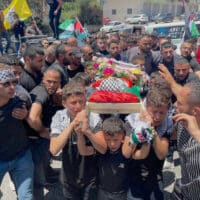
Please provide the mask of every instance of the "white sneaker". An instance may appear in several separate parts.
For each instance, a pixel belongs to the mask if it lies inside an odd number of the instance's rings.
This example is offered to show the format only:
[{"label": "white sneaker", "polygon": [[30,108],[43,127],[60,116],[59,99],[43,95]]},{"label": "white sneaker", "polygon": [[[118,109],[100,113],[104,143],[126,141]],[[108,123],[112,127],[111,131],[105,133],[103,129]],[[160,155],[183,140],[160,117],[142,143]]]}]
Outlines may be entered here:
[{"label": "white sneaker", "polygon": [[8,179],[10,188],[12,191],[15,191],[15,187],[13,182],[10,177],[10,175]]},{"label": "white sneaker", "polygon": [[167,159],[166,159],[163,166],[163,169],[173,169],[174,167],[174,163],[172,162],[167,161]]}]

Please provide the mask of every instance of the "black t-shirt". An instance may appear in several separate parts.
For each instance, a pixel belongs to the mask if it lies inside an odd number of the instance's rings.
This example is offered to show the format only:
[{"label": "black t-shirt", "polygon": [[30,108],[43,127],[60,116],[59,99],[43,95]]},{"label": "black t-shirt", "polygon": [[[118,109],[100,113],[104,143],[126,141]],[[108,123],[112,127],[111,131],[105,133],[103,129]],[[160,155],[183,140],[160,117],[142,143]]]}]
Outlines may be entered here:
[{"label": "black t-shirt", "polygon": [[[81,156],[79,153],[77,145],[77,137],[75,132],[72,132],[68,141],[68,142],[63,149],[62,157],[63,167],[62,171],[63,173],[62,179],[63,183],[67,182],[69,184],[78,189],[82,188],[89,184],[89,183],[94,182],[96,181],[97,171],[97,160],[95,156],[96,155],[86,156]],[[86,145],[91,145],[90,141],[86,138]]]},{"label": "black t-shirt", "polygon": [[[41,113],[42,119],[42,123],[45,127],[50,128],[51,121],[53,116],[58,110],[63,109],[63,107],[54,103],[53,98],[51,95],[49,95],[45,88],[43,84],[37,86],[30,92],[31,98],[33,103],[37,103],[41,104],[42,108],[42,115]],[[31,131],[28,131],[29,136],[39,136],[37,132],[36,131],[32,129]]]},{"label": "black t-shirt", "polygon": [[21,107],[22,101],[17,97],[13,97],[15,98],[10,99],[6,105],[0,107],[0,132],[1,130],[0,139],[0,160],[10,160],[14,159],[17,155],[24,151],[28,146],[28,142],[26,134],[26,131],[22,120],[17,119],[12,117],[12,112],[14,108],[16,108]]},{"label": "black t-shirt", "polygon": [[76,74],[80,72],[84,72],[85,70],[83,65],[81,63],[78,68],[74,70],[71,70],[67,69],[68,76],[71,78],[73,78]]},{"label": "black t-shirt", "polygon": [[42,80],[43,74],[40,72],[37,73],[37,77],[35,77],[30,73],[26,70],[24,69],[23,68],[19,83],[29,92],[35,87],[40,84],[40,83]]},{"label": "black t-shirt", "polygon": [[[146,159],[140,160],[131,160],[129,168],[130,180],[130,187],[133,187],[134,189],[134,185],[141,184],[148,186],[148,188],[151,192],[153,189],[156,185],[159,180],[162,180],[162,170],[164,162],[164,160],[160,160],[158,159],[152,146],[151,146],[149,154]],[[169,139],[170,136],[167,134],[165,134],[161,137],[164,138]],[[138,144],[137,148],[141,148],[140,144],[139,146]]]},{"label": "black t-shirt", "polygon": [[25,37],[25,30],[24,32],[25,27],[26,27],[24,22],[23,21],[19,21],[18,24],[15,25],[13,29],[14,33],[16,39],[19,40],[19,36],[23,37],[24,35]]},{"label": "black t-shirt", "polygon": [[[162,178],[162,169],[164,162],[164,160],[159,160],[156,154],[152,145],[154,145],[152,143],[149,154],[145,159],[140,160],[136,160],[132,159],[129,166],[130,187],[133,191],[135,185],[140,184],[147,188],[147,190],[152,191],[154,187],[155,186],[156,186],[158,181],[163,179]],[[158,136],[156,137],[164,138],[168,140],[169,140],[171,134],[173,129],[173,122],[170,116],[166,116],[161,125],[155,128],[157,132]],[[126,118],[127,120],[125,128],[126,128],[126,134],[129,135],[131,134],[133,128],[137,126],[139,118],[139,114],[135,113],[136,114],[131,114]],[[142,147],[140,143],[137,147],[138,149]]]},{"label": "black t-shirt", "polygon": [[106,191],[111,192],[126,192],[128,187],[128,165],[129,159],[127,159],[123,156],[122,152],[122,148],[120,147],[119,151],[114,152],[110,152],[109,149],[104,155],[100,154],[98,156],[98,162],[99,176],[98,174],[99,187]]}]

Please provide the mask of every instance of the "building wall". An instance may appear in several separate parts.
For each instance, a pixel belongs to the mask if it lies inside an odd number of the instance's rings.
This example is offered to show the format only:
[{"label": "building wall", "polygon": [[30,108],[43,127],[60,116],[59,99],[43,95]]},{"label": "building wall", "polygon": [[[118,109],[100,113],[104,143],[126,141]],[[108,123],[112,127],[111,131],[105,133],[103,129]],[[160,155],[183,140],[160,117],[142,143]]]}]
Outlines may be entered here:
[{"label": "building wall", "polygon": [[[140,12],[143,1],[144,0],[104,0],[103,5],[103,15],[112,19],[113,20],[120,20],[122,21],[126,19],[129,15],[127,14],[127,10],[128,8],[132,8],[132,13],[138,13]],[[116,15],[114,15],[112,14],[112,10],[116,10]]]},{"label": "building wall", "polygon": [[[117,20],[124,21],[126,18],[131,17],[135,14],[144,13],[145,13],[149,16],[155,15],[156,14],[160,12],[166,13],[167,12],[174,14],[175,16],[179,15],[182,11],[182,6],[180,2],[176,1],[172,2],[164,0],[157,1],[141,0],[103,0],[102,4],[103,6],[103,13],[104,17],[108,17],[112,19],[113,20]],[[113,12],[117,12],[114,15]],[[129,14],[128,12],[129,9]]]}]

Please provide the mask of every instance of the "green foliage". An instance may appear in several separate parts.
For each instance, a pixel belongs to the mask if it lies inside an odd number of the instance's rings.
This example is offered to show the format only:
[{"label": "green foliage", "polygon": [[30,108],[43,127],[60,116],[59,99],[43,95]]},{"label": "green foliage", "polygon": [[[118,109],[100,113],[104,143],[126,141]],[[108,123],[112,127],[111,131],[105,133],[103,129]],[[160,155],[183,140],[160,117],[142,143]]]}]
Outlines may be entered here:
[{"label": "green foliage", "polygon": [[[97,0],[63,0],[62,13],[60,22],[61,21],[62,22],[67,19],[74,19],[78,16],[82,24],[86,23],[87,24],[93,24],[97,25],[102,23],[102,11]],[[36,18],[38,23],[42,23],[39,21],[42,21],[43,17],[42,0],[27,0],[28,3],[31,10],[33,14],[34,18]],[[0,5],[4,8],[13,0],[0,0]]]},{"label": "green foliage", "polygon": [[77,0],[74,2],[68,2],[64,3],[63,7],[61,20],[63,21],[67,19],[74,19],[78,16],[82,24],[101,24],[102,22],[102,11],[101,9],[95,0]]}]

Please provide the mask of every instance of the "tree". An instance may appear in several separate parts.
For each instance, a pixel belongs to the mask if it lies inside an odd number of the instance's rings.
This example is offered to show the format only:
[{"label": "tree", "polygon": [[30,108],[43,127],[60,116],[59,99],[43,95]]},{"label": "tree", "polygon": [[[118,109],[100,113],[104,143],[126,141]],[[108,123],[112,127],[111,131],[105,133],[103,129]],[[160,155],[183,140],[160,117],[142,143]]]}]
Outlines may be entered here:
[{"label": "tree", "polygon": [[102,14],[103,14],[101,9],[100,6],[95,5],[97,4],[93,4],[92,5],[91,0],[82,0],[80,3],[80,10],[79,17],[80,21],[84,24],[84,23],[93,25],[97,25],[102,23]]}]

